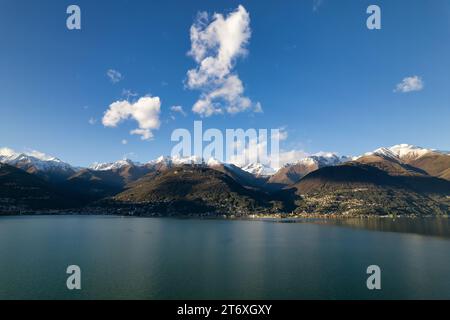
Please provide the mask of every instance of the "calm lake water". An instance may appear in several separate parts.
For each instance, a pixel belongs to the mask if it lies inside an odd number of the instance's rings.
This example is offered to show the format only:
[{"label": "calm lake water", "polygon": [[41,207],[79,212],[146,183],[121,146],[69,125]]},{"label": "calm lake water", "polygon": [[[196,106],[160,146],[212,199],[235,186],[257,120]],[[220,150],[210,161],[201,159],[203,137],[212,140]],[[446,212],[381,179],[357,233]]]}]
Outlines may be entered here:
[{"label": "calm lake water", "polygon": [[[256,221],[195,220],[84,216],[0,217],[0,299],[223,299],[426,299],[430,298],[450,299],[450,254],[449,219],[431,219],[371,221],[358,219],[346,223],[333,221],[314,223],[276,223]],[[66,267],[74,264],[80,266],[82,271],[82,291],[70,291],[66,289]],[[366,286],[366,267],[374,264],[381,267],[381,291],[369,291]],[[380,232],[375,230],[398,232]]]}]

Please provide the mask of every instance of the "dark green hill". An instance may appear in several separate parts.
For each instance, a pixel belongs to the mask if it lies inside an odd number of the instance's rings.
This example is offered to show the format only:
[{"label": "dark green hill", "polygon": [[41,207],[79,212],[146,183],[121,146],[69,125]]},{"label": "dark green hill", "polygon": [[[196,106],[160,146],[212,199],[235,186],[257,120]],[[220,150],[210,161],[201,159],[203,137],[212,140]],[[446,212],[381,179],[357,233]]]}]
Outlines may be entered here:
[{"label": "dark green hill", "polygon": [[303,197],[303,201],[298,204],[297,212],[347,214],[347,215],[370,214],[384,215],[389,214],[402,214],[425,215],[450,214],[447,198],[450,194],[450,183],[445,180],[429,176],[410,174],[402,176],[398,175],[392,175],[376,166],[357,163],[348,163],[340,166],[322,168],[307,175],[295,186],[297,193]]},{"label": "dark green hill", "polygon": [[146,167],[130,166],[126,166],[118,169],[99,171],[88,169],[82,169],[67,179],[64,183],[60,184],[60,187],[68,191],[85,203],[107,197],[115,195],[123,191],[126,185],[135,181],[152,171],[152,170]]},{"label": "dark green hill", "polygon": [[11,213],[17,213],[30,210],[49,209],[66,208],[74,206],[75,202],[69,199],[65,194],[61,193],[44,180],[37,176],[8,165],[0,164],[0,214]]},{"label": "dark green hill", "polygon": [[162,214],[193,214],[200,213],[244,215],[254,213],[275,212],[284,206],[283,201],[264,192],[247,188],[243,186],[227,174],[201,165],[186,165],[173,168],[162,172],[152,173],[129,185],[127,190],[112,198],[113,202],[124,204],[146,205],[148,210],[158,211]]}]

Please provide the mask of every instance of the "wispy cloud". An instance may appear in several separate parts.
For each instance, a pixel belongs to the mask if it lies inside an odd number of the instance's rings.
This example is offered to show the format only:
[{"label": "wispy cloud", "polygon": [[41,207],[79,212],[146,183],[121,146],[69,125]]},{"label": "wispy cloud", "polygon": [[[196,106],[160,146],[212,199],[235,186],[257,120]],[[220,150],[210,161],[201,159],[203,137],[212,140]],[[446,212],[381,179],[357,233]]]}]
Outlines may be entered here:
[{"label": "wispy cloud", "polygon": [[122,96],[123,96],[128,100],[129,100],[138,96],[138,93],[132,91],[128,89],[123,89],[122,92]]},{"label": "wispy cloud", "polygon": [[122,74],[118,71],[113,69],[108,69],[110,70],[107,70],[106,74],[112,83],[117,83],[123,79],[123,78]]},{"label": "wispy cloud", "polygon": [[97,123],[97,119],[96,119],[92,117],[88,120],[88,123],[91,125],[95,125]]},{"label": "wispy cloud", "polygon": [[122,158],[124,160],[131,160],[135,158],[137,158],[137,154],[133,152],[129,152],[129,153],[124,154]]},{"label": "wispy cloud", "polygon": [[184,116],[186,116],[187,115],[182,106],[173,106],[170,108],[172,112],[177,113],[179,113],[183,115]]},{"label": "wispy cloud", "polygon": [[190,89],[195,89],[201,91],[201,96],[192,108],[193,112],[205,117],[226,112],[233,114],[252,109],[252,103],[250,99],[244,96],[244,86],[238,75],[233,71],[237,58],[247,55],[246,47],[251,37],[250,22],[250,16],[246,9],[240,5],[237,9],[226,16],[216,13],[211,17],[205,12],[199,13],[197,18],[190,31],[191,47],[189,54],[198,63],[197,67],[188,71],[186,86]]},{"label": "wispy cloud", "polygon": [[111,104],[105,113],[102,122],[105,127],[116,127],[121,122],[128,119],[135,119],[138,123],[139,127],[131,131],[130,134],[141,135],[141,140],[149,140],[153,138],[153,134],[152,130],[157,130],[160,126],[160,109],[161,103],[159,97],[144,96],[132,104],[128,100],[117,101]]},{"label": "wispy cloud", "polygon": [[409,93],[407,92],[417,91],[421,91],[424,87],[424,83],[420,76],[412,76],[411,77],[407,77],[402,80],[396,87],[394,91],[394,92]]},{"label": "wispy cloud", "polygon": [[318,11],[318,10],[323,3],[323,0],[313,0],[313,10],[314,12]]}]

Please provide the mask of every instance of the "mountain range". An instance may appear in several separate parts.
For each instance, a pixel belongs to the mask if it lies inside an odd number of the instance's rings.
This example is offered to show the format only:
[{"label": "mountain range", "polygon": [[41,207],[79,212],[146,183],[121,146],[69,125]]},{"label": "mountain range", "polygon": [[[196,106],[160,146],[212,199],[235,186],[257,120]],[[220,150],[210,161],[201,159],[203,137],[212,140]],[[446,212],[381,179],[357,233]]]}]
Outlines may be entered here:
[{"label": "mountain range", "polygon": [[211,159],[163,157],[144,163],[137,163],[127,159],[109,163],[96,163],[87,168],[75,167],[56,158],[36,151],[19,153],[7,148],[0,149],[0,214],[43,212],[48,210],[129,214],[140,215],[227,215],[244,216],[252,214],[275,214],[312,215],[321,214],[344,215],[448,215],[450,211],[450,154],[445,152],[403,144],[387,148],[380,148],[356,157],[341,157],[333,153],[320,153],[286,165],[277,170],[257,163],[241,167]]}]

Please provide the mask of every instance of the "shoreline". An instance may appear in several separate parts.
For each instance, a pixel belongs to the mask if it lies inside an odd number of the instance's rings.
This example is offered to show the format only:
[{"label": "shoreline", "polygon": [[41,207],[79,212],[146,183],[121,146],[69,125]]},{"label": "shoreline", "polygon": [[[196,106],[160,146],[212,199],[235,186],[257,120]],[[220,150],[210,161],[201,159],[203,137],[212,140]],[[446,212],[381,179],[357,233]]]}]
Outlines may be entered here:
[{"label": "shoreline", "polygon": [[160,213],[142,214],[124,214],[120,212],[112,213],[103,213],[97,210],[91,211],[69,210],[55,210],[29,211],[12,213],[0,212],[0,217],[40,216],[98,216],[148,218],[167,218],[190,219],[215,220],[225,220],[262,221],[286,223],[294,223],[306,220],[331,220],[354,219],[403,219],[432,218],[438,218],[449,219],[450,215],[416,215],[412,214],[406,215],[370,215],[366,214],[356,215],[334,214],[281,214],[277,213],[271,214],[228,215],[222,214],[164,214]]}]

